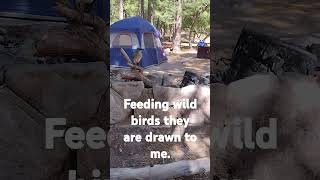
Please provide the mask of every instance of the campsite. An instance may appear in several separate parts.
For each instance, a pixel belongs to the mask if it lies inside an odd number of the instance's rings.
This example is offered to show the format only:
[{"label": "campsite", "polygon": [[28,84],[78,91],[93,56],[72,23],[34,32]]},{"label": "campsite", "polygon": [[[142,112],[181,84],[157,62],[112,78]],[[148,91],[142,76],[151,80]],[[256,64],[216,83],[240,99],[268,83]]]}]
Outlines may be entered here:
[{"label": "campsite", "polygon": [[[0,179],[9,179],[68,179],[68,171],[73,176],[90,179],[97,168],[103,178],[111,172],[111,179],[121,179],[130,173],[119,173],[128,168],[134,172],[140,168],[158,167],[159,173],[162,169],[167,170],[169,165],[177,165],[185,170],[175,173],[173,168],[163,175],[163,179],[196,176],[208,177],[208,126],[202,125],[209,122],[209,58],[197,58],[198,43],[202,40],[201,46],[206,49],[205,53],[209,54],[209,14],[208,1],[203,1],[200,9],[193,8],[182,19],[174,14],[174,7],[185,10],[191,6],[190,1],[182,6],[178,4],[167,6],[168,14],[160,13],[161,7],[160,1],[154,1],[154,11],[150,11],[154,20],[141,15],[141,6],[134,1],[125,1],[122,21],[107,13],[113,4],[105,0],[90,1],[72,0],[30,0],[15,0],[0,3],[0,104],[1,108],[0,117],[2,121],[0,140],[4,145],[0,159]],[[169,134],[182,132],[179,126],[165,126],[157,128],[129,126],[130,115],[140,114],[149,118],[151,114],[163,117],[163,113],[190,116],[190,124],[185,133],[193,132],[198,134],[200,148],[193,143],[184,144],[178,143],[155,143],[151,146],[145,142],[139,144],[123,142],[123,135],[130,133],[146,135],[150,132],[154,134]],[[65,118],[66,128],[81,128],[85,132],[94,127],[101,127],[108,135],[109,148],[93,149],[86,145],[80,150],[70,149],[63,138],[55,138],[54,149],[45,149],[46,125],[46,118]],[[119,108],[124,98],[130,98],[134,101],[150,99],[165,101],[176,99],[188,99],[192,96],[196,97],[203,105],[195,111],[174,111],[162,112],[142,109],[126,110]],[[150,151],[168,152],[172,158],[162,159],[150,159]],[[131,178],[142,175],[147,179],[144,173],[133,173]],[[190,168],[188,163],[195,164],[193,171],[184,171]],[[205,170],[197,166],[198,162],[204,162]],[[183,26],[174,29],[174,20]],[[201,122],[195,120],[196,116],[201,116]],[[192,14],[196,16],[198,21],[192,18]],[[122,32],[123,24],[127,29]],[[147,4],[144,10],[147,12]]]},{"label": "campsite", "polygon": [[[111,178],[118,179],[179,179],[190,178],[209,179],[209,129],[210,105],[209,101],[210,51],[210,24],[209,20],[210,6],[210,1],[197,1],[195,6],[195,1],[178,1],[174,2],[153,0],[143,1],[122,1],[114,0],[109,3],[111,8],[110,25],[110,43],[111,103],[114,107],[111,110],[110,146]],[[123,109],[124,103],[128,105],[127,100],[145,105],[151,101],[157,103],[171,105],[166,110],[159,108],[141,108]],[[135,137],[139,136],[139,142],[122,142],[123,135],[127,135],[127,141],[130,135]],[[197,142],[185,141],[186,137],[189,141],[190,133],[193,139],[196,134]],[[172,108],[175,103],[181,108]]]},{"label": "campsite", "polygon": [[[39,180],[92,179],[128,180],[132,179],[189,180],[253,179],[260,180],[320,180],[320,174],[320,63],[320,32],[319,0],[227,0],[221,1],[195,0],[21,0],[0,1],[0,179],[17,180],[26,179]],[[59,127],[50,126],[50,121],[56,121]]]}]

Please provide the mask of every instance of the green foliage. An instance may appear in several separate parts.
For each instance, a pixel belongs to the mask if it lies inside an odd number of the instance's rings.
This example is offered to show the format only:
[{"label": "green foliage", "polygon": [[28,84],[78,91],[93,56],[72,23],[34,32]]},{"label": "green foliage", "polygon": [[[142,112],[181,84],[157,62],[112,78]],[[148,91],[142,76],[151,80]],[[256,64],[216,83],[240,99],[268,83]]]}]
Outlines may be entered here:
[{"label": "green foliage", "polygon": [[[183,0],[183,13],[182,30],[188,34],[189,34],[191,30],[192,36],[194,33],[199,34],[208,34],[210,30],[210,0]],[[154,15],[153,24],[159,29],[163,31],[165,29],[170,32],[170,27],[175,24],[175,19],[177,8],[175,2],[177,0],[151,0],[153,4],[154,10]],[[125,17],[137,16],[140,15],[140,0],[123,0],[124,6]],[[119,0],[110,0],[111,14],[110,21],[111,24],[119,20]],[[147,15],[148,9],[148,1],[150,0],[145,0],[144,7],[145,15]]]},{"label": "green foliage", "polygon": [[210,0],[186,0],[184,1],[183,14],[183,20],[182,24],[183,26],[183,30],[188,31],[189,33],[190,30],[197,33],[205,34],[209,32],[210,30]]},{"label": "green foliage", "polygon": [[[124,16],[127,17],[135,16],[139,15],[140,5],[138,0],[123,0],[123,2],[124,8],[123,6],[124,12]],[[110,23],[111,23],[115,22],[119,20],[119,0],[110,0]]]}]

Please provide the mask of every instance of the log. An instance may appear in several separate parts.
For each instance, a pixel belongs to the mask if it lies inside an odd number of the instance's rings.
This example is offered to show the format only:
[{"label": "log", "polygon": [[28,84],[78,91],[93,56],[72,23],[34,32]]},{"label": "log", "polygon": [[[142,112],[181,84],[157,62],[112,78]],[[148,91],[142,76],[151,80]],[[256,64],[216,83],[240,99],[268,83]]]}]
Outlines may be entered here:
[{"label": "log", "polygon": [[162,180],[180,177],[193,175],[208,172],[210,171],[210,159],[211,158],[207,157],[206,158],[202,158],[195,160],[186,160],[175,162],[168,164],[156,165],[152,167],[148,166],[149,167],[135,168],[111,168],[110,173],[110,178],[112,179],[123,180],[135,179],[139,180],[146,179],[153,179]]}]

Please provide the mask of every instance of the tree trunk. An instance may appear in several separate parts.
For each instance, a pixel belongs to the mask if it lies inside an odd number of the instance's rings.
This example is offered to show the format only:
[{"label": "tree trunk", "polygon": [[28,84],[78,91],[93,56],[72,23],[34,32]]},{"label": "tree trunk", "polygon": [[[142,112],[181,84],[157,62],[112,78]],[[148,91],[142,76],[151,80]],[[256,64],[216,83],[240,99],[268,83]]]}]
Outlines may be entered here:
[{"label": "tree trunk", "polygon": [[195,39],[197,35],[197,32],[194,32],[193,39],[192,41],[195,42]]},{"label": "tree trunk", "polygon": [[172,41],[173,43],[174,36],[175,38],[174,25],[171,24],[170,27],[170,39],[169,37],[171,43]]},{"label": "tree trunk", "polygon": [[119,20],[123,19],[124,17],[124,7],[123,0],[119,0]]},{"label": "tree trunk", "polygon": [[192,34],[194,31],[195,25],[197,21],[197,20],[199,17],[201,13],[202,12],[207,10],[208,7],[209,9],[209,4],[204,7],[200,9],[194,14],[192,19],[192,23],[190,27],[189,36],[189,46],[191,50],[192,47]]},{"label": "tree trunk", "polygon": [[180,52],[181,50],[180,46],[181,44],[181,37],[182,21],[182,0],[176,0],[177,10],[175,24],[175,34],[173,42],[173,52]]},{"label": "tree trunk", "polygon": [[192,32],[194,32],[190,30],[189,35],[189,47],[190,49],[194,48],[192,46],[193,41],[194,42],[192,39]]},{"label": "tree trunk", "polygon": [[140,14],[142,18],[145,18],[144,7],[144,0],[140,0]]},{"label": "tree trunk", "polygon": [[152,23],[153,23],[154,15],[154,7],[153,6],[154,0],[148,0],[148,21]]},{"label": "tree trunk", "polygon": [[159,28],[160,24],[160,19],[158,18],[157,20],[156,27]]},{"label": "tree trunk", "polygon": [[163,32],[162,37],[165,37],[166,35],[167,30],[167,26],[164,22],[163,28]]}]

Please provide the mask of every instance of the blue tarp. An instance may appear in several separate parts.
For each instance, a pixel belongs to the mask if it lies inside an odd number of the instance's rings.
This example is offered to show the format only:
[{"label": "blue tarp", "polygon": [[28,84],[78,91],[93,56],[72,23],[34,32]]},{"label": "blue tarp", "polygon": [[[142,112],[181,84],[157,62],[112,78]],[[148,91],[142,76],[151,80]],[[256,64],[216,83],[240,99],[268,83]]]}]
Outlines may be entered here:
[{"label": "blue tarp", "polygon": [[[4,0],[0,2],[0,12],[5,12],[29,14],[33,15],[46,16],[59,16],[56,12],[54,8],[55,4],[55,0]],[[96,0],[92,13],[101,17],[107,22],[109,22],[109,0]],[[76,0],[70,0],[70,2],[74,2]]]},{"label": "blue tarp", "polygon": [[[160,32],[150,23],[146,20],[140,17],[136,16],[121,20],[112,24],[110,27],[110,33],[116,33],[127,32],[136,34],[137,38],[138,38],[139,48],[143,48],[142,45],[142,39],[144,33],[152,33],[156,39],[160,42]],[[144,48],[143,51],[143,55],[140,64],[142,67],[146,67],[159,64],[167,59],[164,53],[162,46],[160,45],[153,48]],[[127,66],[126,62],[123,57],[120,51],[120,47],[110,47],[110,64],[117,66]],[[123,48],[132,60],[136,49],[137,48]]]}]

